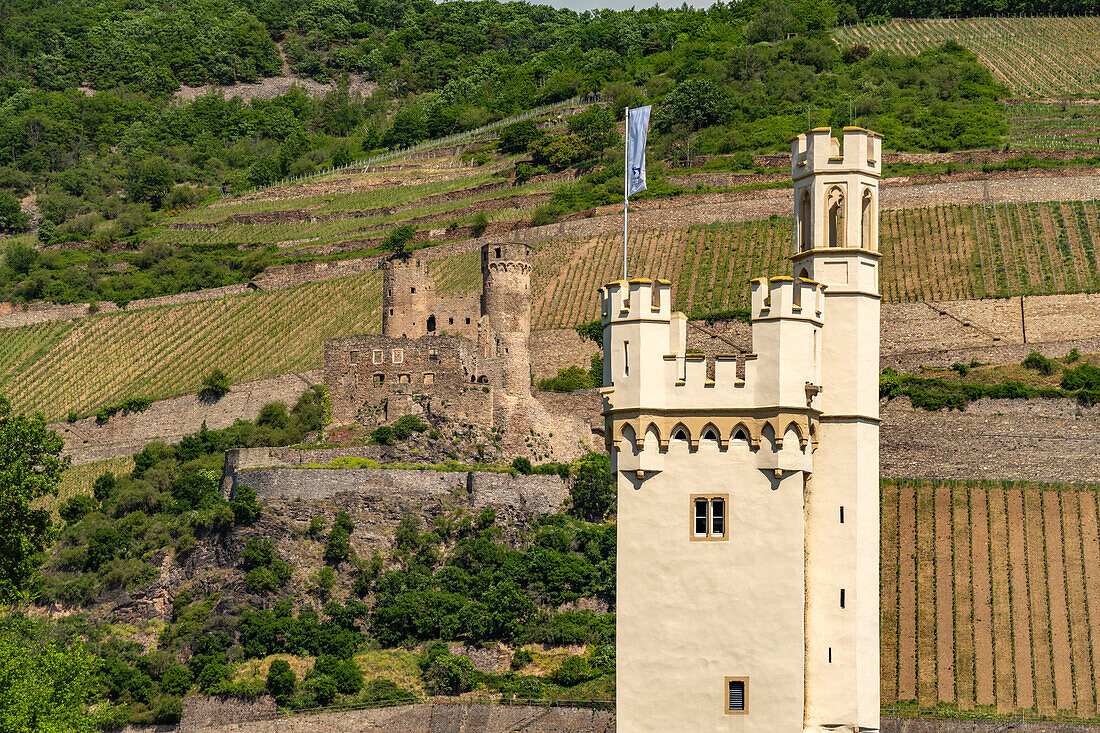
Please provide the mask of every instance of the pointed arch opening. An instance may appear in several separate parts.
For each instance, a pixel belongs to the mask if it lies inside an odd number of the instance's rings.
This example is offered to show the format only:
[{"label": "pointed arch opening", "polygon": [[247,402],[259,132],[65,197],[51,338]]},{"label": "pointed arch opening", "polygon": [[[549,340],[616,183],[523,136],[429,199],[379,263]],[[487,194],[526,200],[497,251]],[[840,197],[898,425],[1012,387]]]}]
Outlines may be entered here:
[{"label": "pointed arch opening", "polygon": [[690,435],[686,427],[682,425],[678,425],[672,430],[671,441],[674,443],[687,443],[690,439]]},{"label": "pointed arch opening", "polygon": [[637,454],[636,436],[633,427],[625,423],[620,431],[621,446],[621,450],[628,451],[633,454]]},{"label": "pointed arch opening", "polygon": [[876,242],[874,242],[874,207],[873,194],[869,188],[864,190],[861,203],[861,248],[872,250],[877,250]]},{"label": "pointed arch opening", "polygon": [[434,333],[436,329],[436,319],[434,315],[430,315],[427,320],[427,333]]},{"label": "pointed arch opening", "polygon": [[845,223],[845,198],[843,190],[838,186],[832,186],[826,193],[826,205],[828,224],[828,247],[846,247],[845,234],[846,228]]},{"label": "pointed arch opening", "polygon": [[812,246],[811,241],[812,224],[811,219],[811,196],[809,190],[804,190],[799,203],[798,220],[798,235],[800,251],[806,251],[810,250]]},{"label": "pointed arch opening", "polygon": [[719,443],[719,432],[715,426],[711,424],[707,424],[703,429],[700,440],[700,445],[704,445],[718,447]]},{"label": "pointed arch opening", "polygon": [[734,430],[731,439],[734,442],[742,442],[746,444],[749,442],[749,431],[744,426],[740,425]]},{"label": "pointed arch opening", "polygon": [[643,451],[655,453],[659,451],[661,442],[659,428],[652,422],[647,428],[644,435],[641,446]]}]

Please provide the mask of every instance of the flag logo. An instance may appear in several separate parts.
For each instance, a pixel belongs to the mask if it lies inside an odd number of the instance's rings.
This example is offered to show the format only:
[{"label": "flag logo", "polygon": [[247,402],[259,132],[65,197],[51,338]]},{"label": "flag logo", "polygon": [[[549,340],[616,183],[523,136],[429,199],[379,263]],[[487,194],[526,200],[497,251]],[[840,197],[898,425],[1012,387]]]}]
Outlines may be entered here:
[{"label": "flag logo", "polygon": [[645,150],[651,107],[650,105],[629,110],[627,124],[628,135],[627,154],[627,167],[629,174],[627,178],[627,196],[646,190]]}]

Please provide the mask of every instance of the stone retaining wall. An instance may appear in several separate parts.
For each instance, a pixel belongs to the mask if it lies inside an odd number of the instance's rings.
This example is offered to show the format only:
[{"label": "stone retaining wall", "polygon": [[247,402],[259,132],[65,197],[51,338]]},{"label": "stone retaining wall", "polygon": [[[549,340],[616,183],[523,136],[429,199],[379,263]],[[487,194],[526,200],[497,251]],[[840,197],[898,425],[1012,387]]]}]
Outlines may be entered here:
[{"label": "stone retaining wall", "polygon": [[300,715],[277,719],[190,728],[180,727],[181,731],[195,731],[247,733],[329,733],[333,731],[383,731],[394,733],[615,733],[615,715],[613,711],[602,711],[579,708],[526,706],[508,706],[467,703],[460,704],[435,702],[387,708]]},{"label": "stone retaining wall", "polygon": [[480,509],[489,506],[522,509],[534,514],[544,514],[559,510],[568,495],[567,482],[555,475],[533,475],[527,476],[478,471],[447,472],[430,470],[366,469],[257,468],[239,471],[232,476],[232,487],[250,486],[261,500],[326,500],[346,493],[362,498],[399,496],[413,500],[448,494],[469,497],[473,508]]}]

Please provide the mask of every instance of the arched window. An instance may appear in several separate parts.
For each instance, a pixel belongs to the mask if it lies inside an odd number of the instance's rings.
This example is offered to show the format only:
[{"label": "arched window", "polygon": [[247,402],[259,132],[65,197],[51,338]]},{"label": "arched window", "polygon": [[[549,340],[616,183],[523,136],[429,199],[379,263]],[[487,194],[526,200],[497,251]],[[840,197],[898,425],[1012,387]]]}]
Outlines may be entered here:
[{"label": "arched window", "polygon": [[673,441],[682,442],[688,442],[688,434],[683,428],[679,428],[673,432],[672,439]]},{"label": "arched window", "polygon": [[739,427],[734,433],[732,437],[732,441],[737,441],[748,442],[748,436],[745,430]]},{"label": "arched window", "polygon": [[873,240],[874,234],[874,218],[873,197],[870,189],[866,189],[863,194],[862,198],[861,213],[861,247],[866,249],[877,250],[876,244]]},{"label": "arched window", "polygon": [[708,427],[703,433],[700,439],[705,442],[718,443],[718,436],[716,432],[713,428]]},{"label": "arched window", "polygon": [[802,196],[799,209],[799,235],[800,251],[807,251],[812,248],[811,237],[812,228],[811,215],[811,200],[810,193],[807,189]]},{"label": "arched window", "polygon": [[427,321],[427,332],[431,333],[435,332],[436,328],[436,319],[434,315],[430,315]]},{"label": "arched window", "polygon": [[828,214],[828,247],[845,247],[845,203],[843,191],[838,187],[834,186],[827,191],[826,198],[826,207]]}]

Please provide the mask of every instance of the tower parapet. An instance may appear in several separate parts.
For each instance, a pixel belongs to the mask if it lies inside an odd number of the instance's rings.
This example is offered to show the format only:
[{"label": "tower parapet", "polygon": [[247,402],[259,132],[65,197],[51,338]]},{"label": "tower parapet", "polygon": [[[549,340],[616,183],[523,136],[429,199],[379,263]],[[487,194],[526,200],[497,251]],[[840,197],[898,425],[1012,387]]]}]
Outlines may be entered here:
[{"label": "tower parapet", "polygon": [[435,324],[429,324],[430,305],[435,299],[435,288],[434,281],[429,274],[427,261],[414,258],[406,259],[394,257],[381,263],[383,286],[382,332],[384,336],[396,338],[404,337],[417,338],[435,330]]}]

